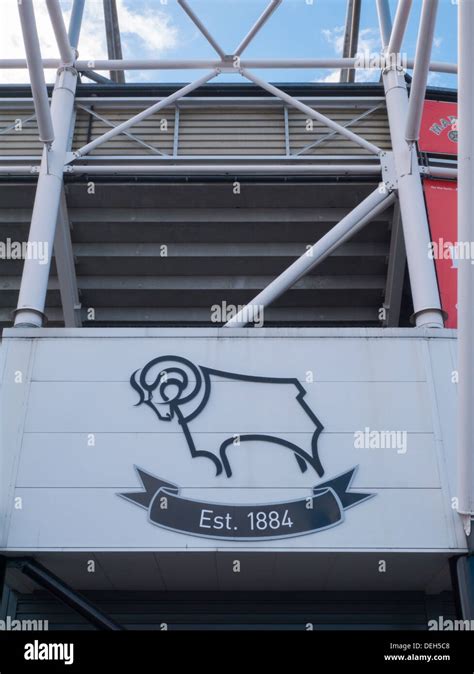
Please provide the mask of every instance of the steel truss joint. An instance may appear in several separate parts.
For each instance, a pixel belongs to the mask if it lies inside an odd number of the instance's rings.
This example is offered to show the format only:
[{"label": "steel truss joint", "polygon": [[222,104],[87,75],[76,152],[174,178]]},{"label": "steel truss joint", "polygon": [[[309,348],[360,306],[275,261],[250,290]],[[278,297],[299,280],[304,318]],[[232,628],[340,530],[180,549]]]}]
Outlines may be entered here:
[{"label": "steel truss joint", "polygon": [[382,151],[379,155],[382,173],[382,180],[389,194],[395,190],[398,190],[398,181],[394,158],[393,152],[389,151]]},{"label": "steel truss joint", "polygon": [[[43,312],[33,307],[29,306],[22,306],[18,307],[12,311],[12,316],[15,321],[14,327],[31,327],[38,328],[38,323],[28,320],[28,314],[30,314],[34,317],[38,317],[40,321],[40,325],[44,327],[47,322],[47,315]],[[25,320],[21,322],[16,322],[16,317],[19,313],[24,314]]]},{"label": "steel truss joint", "polygon": [[60,65],[57,70],[57,74],[59,78],[64,72],[70,72],[73,76],[77,77],[79,73],[79,72],[74,65],[68,64],[70,65],[64,64],[66,65]]},{"label": "steel truss joint", "polygon": [[218,67],[220,72],[229,73],[240,74],[240,65],[241,57],[237,55],[231,54],[226,54],[222,59]]},{"label": "steel truss joint", "polygon": [[[401,66],[397,64],[385,64],[381,71],[381,75],[386,75],[391,74],[396,77],[398,82],[398,78],[402,78],[404,82],[405,74],[405,69]],[[405,86],[402,84],[391,84],[390,88],[386,88],[386,92],[389,90],[398,86]]]}]

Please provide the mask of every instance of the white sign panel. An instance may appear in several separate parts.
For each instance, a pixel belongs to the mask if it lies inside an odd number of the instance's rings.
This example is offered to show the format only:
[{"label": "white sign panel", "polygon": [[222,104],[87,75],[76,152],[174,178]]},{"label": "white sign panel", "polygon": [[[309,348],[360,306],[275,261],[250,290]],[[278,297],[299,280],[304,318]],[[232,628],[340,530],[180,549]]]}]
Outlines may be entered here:
[{"label": "white sign panel", "polygon": [[[446,550],[464,549],[465,542],[451,504],[451,477],[446,471],[454,422],[451,406],[445,402],[450,380],[441,381],[439,372],[447,374],[453,370],[451,339],[419,337],[417,331],[376,331],[266,330],[158,330],[117,330],[7,331],[2,348],[4,383],[2,391],[2,513],[0,543],[5,550],[169,550],[233,548],[257,549]],[[430,368],[434,353],[437,365],[436,377]]]}]

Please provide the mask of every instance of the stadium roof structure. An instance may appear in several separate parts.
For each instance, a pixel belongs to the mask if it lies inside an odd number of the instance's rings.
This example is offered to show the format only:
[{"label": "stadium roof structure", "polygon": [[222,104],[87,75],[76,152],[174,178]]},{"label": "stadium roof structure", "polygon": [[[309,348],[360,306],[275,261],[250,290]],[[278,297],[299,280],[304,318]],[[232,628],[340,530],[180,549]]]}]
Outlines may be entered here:
[{"label": "stadium roof structure", "polygon": [[[42,60],[32,0],[22,0],[18,4],[27,60],[0,59],[0,68],[28,68],[34,104],[34,112],[42,154],[40,163],[20,154],[0,161],[0,176],[37,179],[28,241],[53,243],[65,325],[80,326],[79,299],[64,189],[65,182],[84,177],[93,182],[102,178],[195,177],[216,176],[299,177],[370,178],[376,181],[372,188],[353,191],[357,199],[348,212],[288,266],[257,291],[244,308],[226,323],[226,328],[240,328],[254,321],[260,310],[274,303],[367,226],[395,206],[399,209],[410,282],[414,324],[419,327],[444,327],[434,262],[428,255],[430,236],[422,185],[422,175],[459,179],[459,241],[473,241],[473,120],[474,2],[459,0],[459,64],[430,62],[438,0],[423,0],[415,57],[404,60],[401,47],[413,0],[399,0],[393,22],[387,0],[376,0],[383,51],[377,61],[357,54],[357,35],[361,0],[348,0],[343,58],[309,59],[245,59],[245,49],[278,8],[282,0],[271,0],[261,16],[233,50],[219,45],[187,0],[177,1],[217,54],[213,60],[122,59],[114,2],[105,2],[110,59],[80,61],[77,49],[85,0],[74,0],[69,28],[65,26],[59,0],[46,1],[59,52],[59,59]],[[182,147],[180,131],[188,109],[207,105],[217,97],[234,112],[251,98],[255,106],[281,113],[283,152],[257,154],[256,144],[248,154],[215,153],[209,143],[201,154]],[[473,293],[474,268],[465,260],[459,262],[459,403],[460,425],[459,468],[460,473],[459,510],[467,525],[473,511],[472,492],[465,477],[471,474],[474,400],[473,353],[474,322]],[[429,71],[459,73],[459,168],[440,163],[421,164],[417,146]],[[45,322],[45,307],[51,264],[31,257],[24,260],[14,326],[41,327]],[[260,68],[341,68],[341,82],[337,94],[322,96],[323,87],[276,86],[255,73]],[[203,75],[178,88],[122,85],[124,70],[207,70]],[[320,137],[291,153],[292,114],[326,130],[324,142],[337,140],[352,151],[308,154],[306,150],[320,147]],[[175,130],[166,151],[143,139],[138,131],[159,113],[166,126]],[[383,103],[389,136],[364,134],[364,118],[379,113]],[[334,113],[345,97],[354,99],[364,89],[364,108],[348,117]],[[362,87],[354,82],[354,71],[371,68],[381,72],[381,84]],[[140,144],[142,153],[103,153],[104,146],[120,139]],[[96,81],[93,103],[77,89],[81,74]],[[223,73],[235,75],[236,85],[212,88],[207,85]],[[43,69],[57,67],[57,78],[49,99]],[[95,70],[110,71],[114,84],[108,84]],[[114,109],[113,119],[99,110],[100,105]],[[104,125],[100,133],[90,134],[94,121]],[[22,106],[26,101],[11,98],[12,87],[8,104]],[[83,125],[82,137],[77,132],[78,119]],[[407,82],[406,69],[413,70],[411,81]],[[245,259],[245,245],[238,254]]]}]

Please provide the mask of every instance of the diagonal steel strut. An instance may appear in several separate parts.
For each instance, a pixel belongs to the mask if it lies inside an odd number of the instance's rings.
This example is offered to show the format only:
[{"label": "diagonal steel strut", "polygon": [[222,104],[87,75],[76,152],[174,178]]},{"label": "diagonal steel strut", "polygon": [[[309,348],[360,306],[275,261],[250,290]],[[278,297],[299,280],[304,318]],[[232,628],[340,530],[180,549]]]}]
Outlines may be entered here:
[{"label": "diagonal steel strut", "polygon": [[240,71],[242,75],[270,93],[303,112],[310,118],[318,121],[325,125],[372,153],[378,155],[383,151],[380,148],[341,125],[286,93],[280,89],[260,78],[243,67]]},{"label": "diagonal steel strut", "polygon": [[220,72],[216,69],[180,89],[169,96],[141,112],[75,151],[73,160],[81,157],[89,153],[97,147],[101,145],[117,135],[127,130],[133,125],[154,114],[160,110],[170,105],[190,92],[198,88],[217,75]]}]

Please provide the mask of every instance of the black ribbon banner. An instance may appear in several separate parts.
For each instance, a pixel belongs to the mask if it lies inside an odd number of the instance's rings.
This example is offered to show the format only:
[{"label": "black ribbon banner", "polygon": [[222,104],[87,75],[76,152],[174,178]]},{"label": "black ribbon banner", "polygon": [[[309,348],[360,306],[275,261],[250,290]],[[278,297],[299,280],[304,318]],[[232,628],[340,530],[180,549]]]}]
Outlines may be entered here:
[{"label": "black ribbon banner", "polygon": [[148,520],[157,526],[179,532],[196,536],[235,540],[276,539],[312,533],[334,526],[344,520],[344,510],[371,497],[372,494],[348,492],[355,468],[329,481],[314,487],[310,496],[296,500],[266,504],[234,504],[210,503],[191,499],[181,496],[179,487],[136,468],[144,489],[144,491],[118,495],[148,510]]}]

